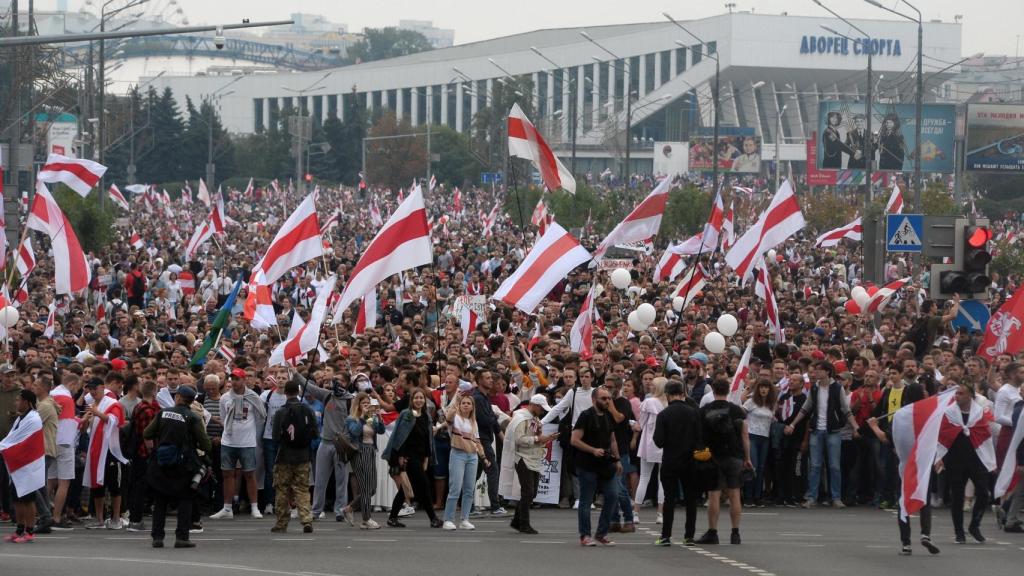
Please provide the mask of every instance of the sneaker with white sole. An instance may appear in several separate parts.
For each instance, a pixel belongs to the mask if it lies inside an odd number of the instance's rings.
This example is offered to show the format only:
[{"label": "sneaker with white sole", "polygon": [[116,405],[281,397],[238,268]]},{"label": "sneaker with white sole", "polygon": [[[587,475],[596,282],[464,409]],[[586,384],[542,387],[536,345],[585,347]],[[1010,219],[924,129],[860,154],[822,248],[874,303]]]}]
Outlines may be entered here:
[{"label": "sneaker with white sole", "polygon": [[459,523],[458,528],[461,530],[475,530],[475,526],[467,520],[464,520]]},{"label": "sneaker with white sole", "polygon": [[375,521],[373,519],[369,519],[361,524],[359,528],[366,530],[375,530],[380,529],[380,525]]},{"label": "sneaker with white sole", "polygon": [[105,523],[105,528],[109,530],[120,530],[126,527],[121,518],[110,518]]},{"label": "sneaker with white sole", "polygon": [[493,510],[492,509],[491,515],[499,517],[506,516],[507,512],[505,508],[499,506],[499,507]]},{"label": "sneaker with white sole", "polygon": [[408,517],[414,515],[416,511],[415,508],[407,504],[406,503],[398,513],[398,517],[403,517],[401,518]]},{"label": "sneaker with white sole", "polygon": [[130,522],[127,527],[127,532],[141,532],[145,531],[144,523],[140,521],[141,522]]},{"label": "sneaker with white sole", "polygon": [[452,531],[456,530],[456,525],[451,521],[445,521],[442,527],[443,530],[448,531]]},{"label": "sneaker with white sole", "polygon": [[[251,512],[251,517],[254,519],[262,519],[264,515],[259,512],[258,508],[253,508]],[[268,514],[272,514],[272,510],[268,512],[266,513]],[[268,506],[268,510],[270,510],[270,506]]]},{"label": "sneaker with white sole", "polygon": [[84,526],[87,530],[104,529],[106,528],[106,523],[102,521],[97,520],[88,523]]},{"label": "sneaker with white sole", "polygon": [[322,520],[326,519],[326,513],[324,512],[320,512],[319,514],[314,517],[314,520]]},{"label": "sneaker with white sole", "polygon": [[264,514],[269,515],[273,515],[274,513],[274,508],[273,504],[267,504],[266,508],[265,506]]},{"label": "sneaker with white sole", "polygon": [[225,508],[213,514],[209,518],[212,520],[228,520],[233,519],[233,512],[231,508]]},{"label": "sneaker with white sole", "polygon": [[660,511],[656,514],[656,518],[655,523],[660,526],[663,522],[663,515]]},{"label": "sneaker with white sole", "polygon": [[293,519],[297,519],[298,517],[298,510],[294,508],[292,508],[290,512],[290,518]]}]

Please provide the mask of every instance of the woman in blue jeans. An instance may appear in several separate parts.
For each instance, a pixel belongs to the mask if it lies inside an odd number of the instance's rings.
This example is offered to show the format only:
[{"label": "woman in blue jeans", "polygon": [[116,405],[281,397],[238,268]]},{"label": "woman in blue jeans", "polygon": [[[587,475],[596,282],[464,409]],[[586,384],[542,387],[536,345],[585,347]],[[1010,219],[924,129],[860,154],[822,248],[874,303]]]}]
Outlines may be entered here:
[{"label": "woman in blue jeans", "polygon": [[770,434],[771,426],[775,419],[775,411],[777,403],[777,392],[775,387],[768,379],[759,379],[750,397],[744,402],[743,407],[747,414],[747,420],[750,444],[750,452],[755,474],[753,479],[746,482],[744,489],[744,499],[747,505],[762,506],[761,500],[764,484],[764,473],[766,466],[766,461],[770,446]]},{"label": "woman in blue jeans", "polygon": [[459,392],[456,401],[451,403],[446,413],[451,439],[451,450],[449,460],[449,489],[444,512],[443,530],[457,530],[454,522],[456,507],[461,496],[461,520],[457,529],[472,530],[476,527],[468,521],[474,499],[476,472],[478,464],[482,459],[487,467],[491,464],[485,459],[483,446],[480,441],[476,424],[475,403],[472,396]]}]

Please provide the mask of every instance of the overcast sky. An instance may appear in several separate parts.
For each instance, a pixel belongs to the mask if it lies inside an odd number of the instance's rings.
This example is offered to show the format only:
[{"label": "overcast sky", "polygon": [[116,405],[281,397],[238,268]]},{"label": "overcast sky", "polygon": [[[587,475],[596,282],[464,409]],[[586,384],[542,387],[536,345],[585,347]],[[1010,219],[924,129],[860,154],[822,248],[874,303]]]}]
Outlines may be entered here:
[{"label": "overcast sky", "polygon": [[[680,20],[712,16],[726,11],[724,2],[685,2],[665,0],[630,0],[626,2],[606,0],[518,0],[507,2],[452,0],[395,0],[348,2],[333,0],[177,0],[188,16],[191,24],[235,22],[248,17],[251,21],[285,19],[293,12],[321,14],[333,22],[344,23],[353,31],[396,24],[399,19],[433,20],[435,26],[454,29],[456,43],[464,43],[543,28],[601,25],[662,20],[663,11]],[[1024,0],[917,0],[914,5],[923,10],[924,19],[940,19],[950,23],[958,13],[963,16],[963,55],[978,53],[1016,55],[1024,26]],[[779,13],[787,11],[794,15],[825,16],[826,12],[809,0],[736,0],[736,10],[754,10],[758,13]],[[847,18],[889,18],[895,16],[859,0],[825,0],[826,4]],[[896,0],[879,0],[885,5],[909,12],[906,5]],[[43,9],[55,7],[57,0],[36,0],[36,5]],[[68,0],[72,10],[79,8],[84,0]],[[149,0],[162,6],[170,0]]]}]

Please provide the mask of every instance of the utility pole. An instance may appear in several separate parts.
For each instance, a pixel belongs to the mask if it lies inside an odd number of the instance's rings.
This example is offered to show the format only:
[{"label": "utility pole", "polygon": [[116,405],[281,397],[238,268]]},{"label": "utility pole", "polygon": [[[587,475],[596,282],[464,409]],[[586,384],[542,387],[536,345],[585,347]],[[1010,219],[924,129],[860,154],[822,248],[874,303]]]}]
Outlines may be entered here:
[{"label": "utility pole", "polygon": [[[13,114],[15,121],[12,125],[9,132],[10,139],[6,161],[8,166],[7,175],[9,184],[4,187],[4,216],[13,215],[12,223],[16,223],[19,212],[20,190],[19,150],[22,137],[21,114],[21,82],[20,73],[22,68],[20,60],[20,50],[16,47],[12,47],[9,52],[7,64],[11,80],[10,93],[14,95]],[[18,0],[11,0],[11,26],[8,36],[15,37],[19,35],[19,11]],[[13,225],[6,228],[7,244],[11,247],[17,247],[19,240],[19,233],[18,226]]]}]

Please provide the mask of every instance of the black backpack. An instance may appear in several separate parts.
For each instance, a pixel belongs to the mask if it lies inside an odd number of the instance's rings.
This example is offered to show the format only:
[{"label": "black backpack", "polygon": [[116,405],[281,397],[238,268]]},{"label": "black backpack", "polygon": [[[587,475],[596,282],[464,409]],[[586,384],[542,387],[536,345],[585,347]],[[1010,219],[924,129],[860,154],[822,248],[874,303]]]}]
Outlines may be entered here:
[{"label": "black backpack", "polygon": [[721,407],[708,410],[704,416],[705,426],[704,440],[713,453],[727,451],[731,450],[735,435],[736,428],[730,413],[729,407]]},{"label": "black backpack", "polygon": [[282,408],[284,412],[281,423],[281,441],[290,448],[298,449],[309,448],[311,443],[316,436],[316,424],[314,416],[310,410],[300,403],[291,403]]}]

